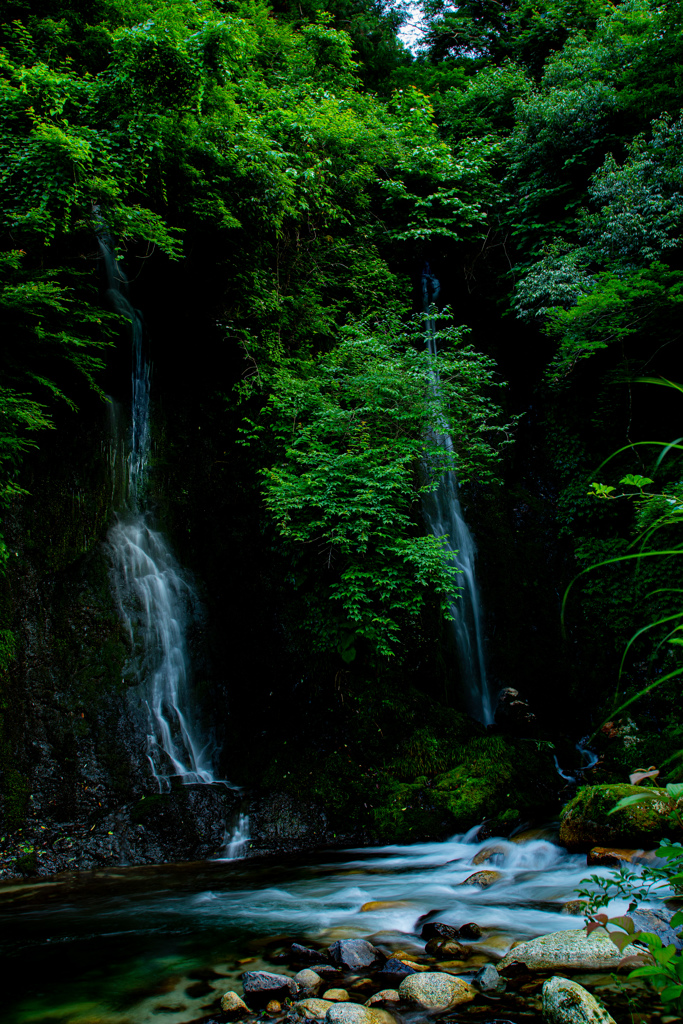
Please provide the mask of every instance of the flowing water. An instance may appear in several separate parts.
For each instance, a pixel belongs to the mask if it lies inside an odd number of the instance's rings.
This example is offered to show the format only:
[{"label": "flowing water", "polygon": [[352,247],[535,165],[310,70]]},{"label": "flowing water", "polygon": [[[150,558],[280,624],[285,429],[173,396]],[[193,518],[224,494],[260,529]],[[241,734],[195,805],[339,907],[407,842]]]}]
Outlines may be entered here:
[{"label": "flowing water", "polygon": [[[199,723],[192,701],[192,676],[187,637],[200,605],[187,574],[182,572],[163,535],[151,528],[144,499],[150,444],[150,365],[146,353],[144,325],[141,317],[128,298],[127,281],[106,237],[100,238],[100,247],[107,277],[109,302],[129,322],[132,345],[132,400],[130,433],[125,453],[127,484],[124,497],[125,510],[107,536],[119,609],[129,632],[133,653],[129,668],[138,680],[146,704],[148,723],[147,754],[160,791],[170,791],[172,778],[184,783],[214,783],[212,748]],[[120,453],[112,459],[115,466],[121,463]],[[114,429],[115,440],[121,431]]]},{"label": "flowing water", "polygon": [[[455,472],[448,472],[441,478],[438,488],[423,499],[423,516],[434,537],[446,537],[445,547],[452,563],[459,572],[459,592],[450,603],[451,625],[458,661],[463,692],[469,710],[473,717],[486,725],[494,722],[494,708],[486,671],[482,606],[475,571],[476,546],[465,520],[459,498],[457,478]],[[435,357],[437,353],[435,322],[429,314],[433,310],[440,291],[440,284],[427,265],[422,276],[424,312],[428,314],[426,336],[429,353]],[[445,432],[437,436],[438,443],[451,453],[453,449],[452,438]],[[435,373],[434,386],[438,394],[438,378]]]},{"label": "flowing water", "polygon": [[[0,888],[0,950],[13,981],[3,991],[3,1022],[15,1024],[184,1024],[217,1010],[218,997],[230,987],[238,991],[241,971],[261,968],[292,974],[286,965],[264,961],[276,938],[281,947],[294,939],[326,945],[340,937],[369,937],[386,949],[422,952],[425,944],[418,938],[425,915],[458,926],[473,920],[483,929],[482,939],[473,944],[475,959],[463,977],[468,979],[482,962],[499,959],[515,939],[582,926],[582,919],[559,912],[564,901],[573,898],[576,885],[589,873],[608,874],[607,869],[587,869],[585,855],[572,855],[543,838],[517,843],[497,838],[478,844],[468,836],[457,836],[447,842],[333,852],[312,863],[301,857],[278,861],[246,861],[122,868]],[[471,873],[484,867],[501,872],[498,882],[484,890],[465,882]],[[495,854],[481,865],[472,863],[478,852],[495,847]],[[366,902],[381,900],[392,904],[366,913],[360,909]],[[614,903],[611,912],[622,913],[626,906]]]}]

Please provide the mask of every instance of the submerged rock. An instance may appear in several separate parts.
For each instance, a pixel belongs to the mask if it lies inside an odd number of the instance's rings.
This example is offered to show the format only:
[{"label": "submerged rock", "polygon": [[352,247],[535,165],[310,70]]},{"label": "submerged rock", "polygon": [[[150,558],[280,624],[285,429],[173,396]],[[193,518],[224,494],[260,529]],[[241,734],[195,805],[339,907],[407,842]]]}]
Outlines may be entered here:
[{"label": "submerged rock", "polygon": [[329,947],[328,954],[334,965],[347,970],[355,970],[370,967],[380,962],[383,958],[380,952],[366,940],[358,939],[343,939],[335,942]]},{"label": "submerged rock", "polygon": [[360,909],[361,912],[369,912],[388,909],[400,909],[410,906],[409,902],[404,900],[378,900],[376,901],[370,901],[363,904]]},{"label": "submerged rock", "polygon": [[455,1006],[472,1001],[477,993],[473,987],[460,979],[448,974],[428,972],[409,976],[399,985],[399,994],[402,1000],[414,1003],[426,1010],[445,1010]]},{"label": "submerged rock", "polygon": [[547,980],[543,986],[542,995],[543,1016],[548,1024],[615,1024],[614,1020],[589,992],[576,982],[565,978],[554,977]]},{"label": "submerged rock", "polygon": [[584,929],[572,929],[542,936],[515,946],[497,965],[497,970],[504,974],[512,974],[521,967],[533,970],[569,969],[591,971],[599,971],[617,968],[624,957],[644,952],[631,944],[620,953],[604,929],[598,929],[587,936]]},{"label": "submerged rock", "polygon": [[491,860],[495,857],[505,857],[506,852],[505,847],[493,845],[481,849],[472,860],[472,865],[477,866]]},{"label": "submerged rock", "polygon": [[465,885],[474,885],[482,888],[487,888],[503,877],[500,872],[492,870],[485,870],[476,872],[471,875],[460,884]]}]

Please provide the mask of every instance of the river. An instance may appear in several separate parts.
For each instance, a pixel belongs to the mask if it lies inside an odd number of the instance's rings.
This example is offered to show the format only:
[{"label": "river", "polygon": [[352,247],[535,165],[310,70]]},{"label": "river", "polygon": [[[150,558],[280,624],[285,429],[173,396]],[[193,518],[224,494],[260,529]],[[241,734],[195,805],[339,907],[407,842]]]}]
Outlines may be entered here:
[{"label": "river", "polygon": [[[426,914],[457,926],[473,920],[482,928],[471,973],[486,961],[498,959],[516,939],[582,926],[582,919],[559,912],[564,902],[573,898],[576,885],[590,873],[607,873],[605,869],[587,869],[585,855],[573,855],[542,837],[518,843],[495,839],[478,844],[469,833],[444,842],[327,852],[315,855],[122,868],[71,874],[0,887],[0,947],[11,983],[5,983],[3,1022],[13,1024],[184,1024],[217,1011],[220,995],[235,984],[243,970],[263,969],[293,973],[265,958],[294,939],[325,945],[340,937],[368,937],[388,950],[423,951],[419,933]],[[500,878],[487,889],[463,884],[472,872],[484,869],[500,871]],[[396,906],[363,913],[363,904],[377,900],[398,902]],[[499,853],[475,866],[476,854],[495,845]]]}]

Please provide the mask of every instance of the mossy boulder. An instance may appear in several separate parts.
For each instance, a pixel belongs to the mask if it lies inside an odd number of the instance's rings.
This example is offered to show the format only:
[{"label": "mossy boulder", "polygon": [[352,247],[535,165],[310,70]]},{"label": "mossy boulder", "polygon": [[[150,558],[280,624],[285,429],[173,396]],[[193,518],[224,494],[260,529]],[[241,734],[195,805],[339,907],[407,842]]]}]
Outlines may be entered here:
[{"label": "mossy boulder", "polygon": [[662,838],[672,833],[672,827],[665,815],[659,812],[652,802],[639,802],[624,808],[613,814],[609,813],[622,798],[642,792],[642,788],[625,784],[583,786],[562,811],[559,837],[562,844],[572,851],[588,851],[595,846],[642,847],[652,847]]}]

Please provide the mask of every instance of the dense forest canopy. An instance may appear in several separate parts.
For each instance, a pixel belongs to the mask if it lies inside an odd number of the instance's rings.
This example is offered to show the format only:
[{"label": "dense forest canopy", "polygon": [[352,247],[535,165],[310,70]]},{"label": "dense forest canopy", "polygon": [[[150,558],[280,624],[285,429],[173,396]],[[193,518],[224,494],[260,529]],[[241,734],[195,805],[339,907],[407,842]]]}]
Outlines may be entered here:
[{"label": "dense forest canopy", "polygon": [[[161,439],[155,486],[161,512],[211,586],[212,565],[241,565],[234,585],[242,587],[249,558],[296,680],[332,680],[368,707],[389,707],[397,686],[440,690],[437,655],[454,576],[438,540],[426,534],[419,502],[444,469],[456,468],[480,543],[482,578],[495,639],[490,656],[497,684],[524,683],[543,709],[550,657],[565,686],[592,692],[597,715],[609,710],[616,687],[629,695],[678,666],[677,518],[683,503],[679,450],[646,445],[678,438],[681,395],[637,380],[678,379],[683,291],[683,6],[649,0],[549,0],[545,3],[423,0],[424,38],[413,55],[396,36],[407,11],[383,0],[264,4],[261,0],[96,0],[85,3],[10,0],[3,7],[0,47],[0,313],[3,341],[0,392],[0,494],[10,517],[35,487],[25,475],[46,430],[64,431],[107,393],[124,398],[126,326],[106,302],[99,269],[98,239],[110,235],[140,307],[150,312],[159,396],[193,395],[176,427],[195,454],[165,465]],[[443,283],[437,409],[419,281],[426,260]],[[643,543],[675,554],[608,565],[586,575],[567,608],[567,640],[560,636],[560,596],[577,571],[637,550],[637,536],[654,524]],[[450,765],[437,725],[421,724],[425,770]],[[671,750],[680,742],[667,691],[649,706]],[[215,525],[240,503],[253,511],[257,528],[238,518],[234,555]],[[211,557],[186,524],[198,508],[206,518]],[[633,631],[662,619],[633,646],[618,684],[620,652]],[[445,426],[455,441],[451,456],[429,445],[430,432]],[[14,652],[11,615],[4,624],[8,658]],[[630,477],[621,502],[607,489]],[[15,552],[3,550],[8,573]]]}]

